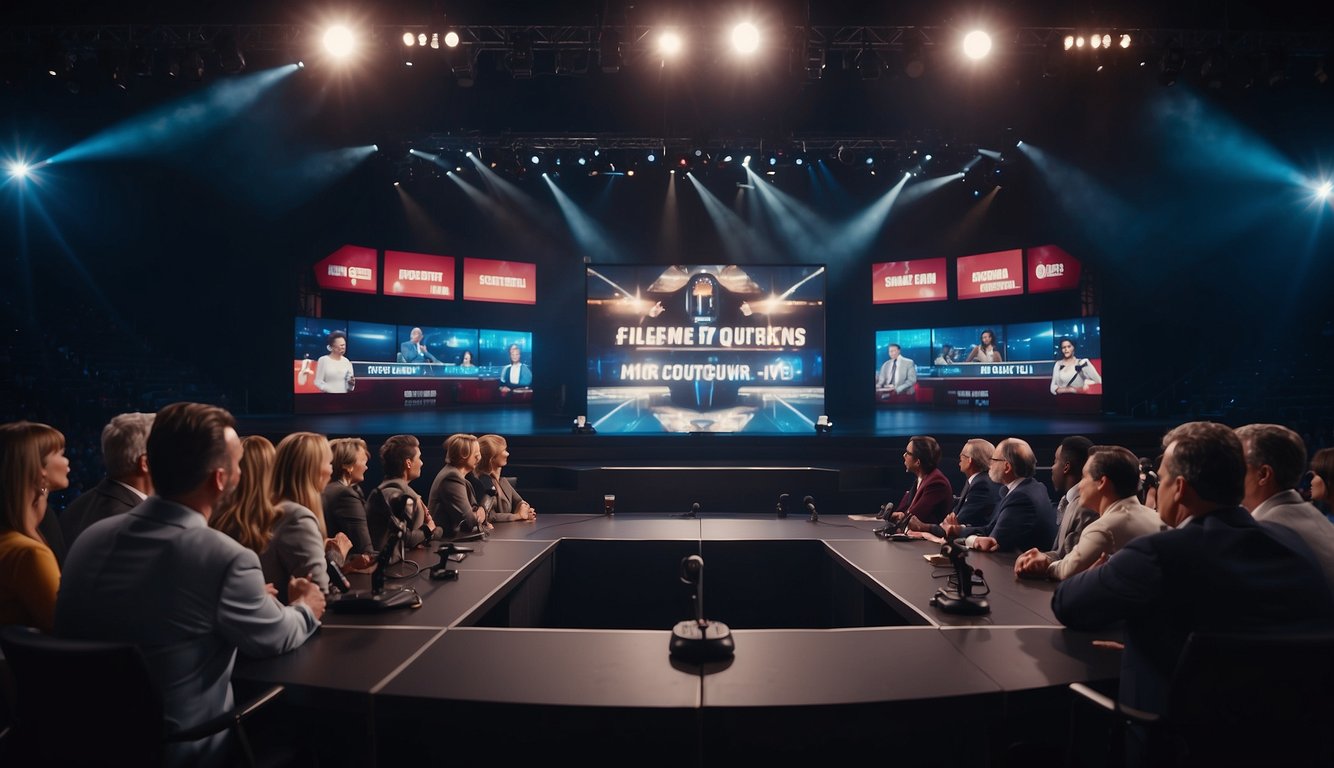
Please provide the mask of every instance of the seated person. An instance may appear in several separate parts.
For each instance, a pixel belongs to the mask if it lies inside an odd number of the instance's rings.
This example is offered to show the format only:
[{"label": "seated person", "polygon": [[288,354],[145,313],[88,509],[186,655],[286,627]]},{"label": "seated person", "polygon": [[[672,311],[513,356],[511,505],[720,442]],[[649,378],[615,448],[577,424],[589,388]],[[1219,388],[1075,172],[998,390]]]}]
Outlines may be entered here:
[{"label": "seated person", "polygon": [[371,493],[367,502],[367,524],[374,552],[380,551],[388,541],[391,524],[390,515],[397,515],[404,523],[408,530],[402,540],[405,548],[415,547],[430,539],[437,538],[444,532],[436,526],[426,504],[408,483],[420,477],[423,465],[419,440],[413,435],[394,435],[386,440],[380,450],[384,479]]},{"label": "seated person", "polygon": [[61,432],[45,424],[20,421],[0,426],[0,498],[4,508],[0,510],[0,626],[14,624],[35,627],[45,632],[52,631],[60,581],[60,569],[55,555],[39,531],[39,525],[47,513],[49,492],[68,488],[70,463],[65,454],[65,438]]},{"label": "seated person", "polygon": [[910,359],[902,356],[900,344],[892,343],[888,345],[888,357],[879,370],[876,379],[877,394],[888,396],[912,395],[916,392],[917,375],[914,362]]},{"label": "seated person", "polygon": [[467,479],[481,461],[481,450],[476,436],[465,434],[453,434],[444,443],[446,464],[433,481],[428,502],[432,515],[439,518],[448,536],[470,533],[492,527],[487,519],[488,511],[479,501],[472,483]]},{"label": "seated person", "polygon": [[1164,527],[1156,512],[1140,504],[1136,492],[1139,484],[1138,459],[1133,453],[1119,446],[1095,447],[1091,451],[1078,486],[1080,504],[1095,511],[1099,517],[1082,530],[1074,547],[1062,558],[1053,560],[1050,555],[1033,548],[1024,553],[1015,561],[1015,575],[1062,580],[1091,567],[1103,556],[1110,556],[1135,538],[1157,532]]},{"label": "seated person", "polygon": [[342,438],[331,441],[333,473],[332,478],[322,491],[321,498],[326,522],[330,535],[344,534],[351,542],[348,563],[349,570],[360,570],[370,567],[375,552],[367,524],[366,503],[360,484],[364,482],[369,460],[369,451],[366,442],[359,438]]},{"label": "seated person", "polygon": [[510,344],[509,351],[510,363],[501,369],[499,380],[499,391],[504,395],[516,390],[526,390],[531,387],[533,376],[531,369],[528,365],[521,362],[522,349],[516,344]]},{"label": "seated person", "polygon": [[402,362],[411,364],[428,363],[440,363],[438,359],[428,351],[426,346],[423,342],[423,332],[421,328],[413,328],[410,333],[410,340],[403,342],[400,346],[400,355]]},{"label": "seated person", "polygon": [[535,511],[517,492],[510,481],[502,476],[502,470],[508,463],[509,454],[506,440],[499,435],[490,434],[479,437],[480,461],[470,477],[477,498],[482,499],[493,492],[497,500],[488,513],[488,522],[535,521]]},{"label": "seated person", "polygon": [[987,551],[1020,551],[1049,545],[1055,538],[1057,531],[1055,511],[1046,493],[1045,486],[1034,478],[1036,458],[1028,442],[1017,438],[1007,438],[997,445],[991,460],[990,479],[1008,489],[998,505],[992,521],[985,527],[967,527],[957,524],[943,524],[947,539],[964,537],[969,548]]},{"label": "seated person", "polygon": [[916,523],[928,525],[942,522],[951,509],[953,498],[951,484],[938,467],[941,452],[938,442],[930,436],[913,436],[909,440],[903,455],[905,470],[914,476],[914,481],[891,516],[891,520],[898,521],[908,514],[914,518],[909,524]]}]

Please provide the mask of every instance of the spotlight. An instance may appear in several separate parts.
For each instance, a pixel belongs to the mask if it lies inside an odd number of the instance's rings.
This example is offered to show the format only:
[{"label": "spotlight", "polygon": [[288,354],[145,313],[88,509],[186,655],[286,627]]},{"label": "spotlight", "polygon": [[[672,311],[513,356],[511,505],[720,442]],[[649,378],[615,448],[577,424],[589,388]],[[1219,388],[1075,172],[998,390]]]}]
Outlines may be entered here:
[{"label": "spotlight", "polygon": [[325,32],[322,39],[325,50],[336,59],[344,59],[352,54],[356,46],[355,38],[351,30],[342,24],[329,27]]},{"label": "spotlight", "polygon": [[420,33],[417,37],[417,41],[420,46],[426,46],[428,41],[427,35],[424,33]]},{"label": "spotlight", "polygon": [[746,21],[734,26],[731,33],[731,43],[736,52],[743,55],[749,55],[755,53],[759,46],[760,40],[759,30],[753,23]]},{"label": "spotlight", "polygon": [[430,39],[430,47],[433,49],[438,50],[440,46],[440,40],[438,32],[432,32]]},{"label": "spotlight", "polygon": [[976,61],[985,58],[992,49],[992,41],[990,35],[980,30],[975,30],[968,33],[963,40],[963,51],[968,58]]},{"label": "spotlight", "polygon": [[1325,181],[1316,188],[1316,196],[1318,200],[1324,201],[1329,199],[1334,191],[1334,183],[1329,181]]},{"label": "spotlight", "polygon": [[1132,39],[1130,34],[1123,34],[1120,36],[1120,40],[1119,44],[1122,49],[1128,49],[1131,45]]},{"label": "spotlight", "polygon": [[647,162],[651,163],[655,163],[657,158],[655,153],[649,152],[646,157]]},{"label": "spotlight", "polygon": [[1075,38],[1075,47],[1080,49],[1084,48],[1086,42],[1084,36],[1080,35]]},{"label": "spotlight", "polygon": [[448,48],[456,48],[460,42],[459,34],[455,31],[451,30],[445,34],[444,40],[445,44]]},{"label": "spotlight", "polygon": [[403,42],[406,47],[411,47],[415,45],[416,41],[415,35],[411,32],[405,32],[403,35]]},{"label": "spotlight", "polygon": [[678,33],[673,30],[664,30],[658,38],[658,51],[665,57],[675,57],[681,52],[683,45],[682,39]]},{"label": "spotlight", "polygon": [[534,154],[530,158],[530,162],[532,165],[536,165],[540,164],[541,160],[539,155]]},{"label": "spotlight", "polygon": [[804,159],[801,157],[797,157],[794,161],[797,166],[801,166],[804,165]]},{"label": "spotlight", "polygon": [[26,178],[31,169],[27,162],[21,161],[12,161],[8,163],[6,168],[8,175],[12,178],[21,180]]},{"label": "spotlight", "polygon": [[1065,50],[1069,50],[1074,47],[1075,41],[1075,37],[1072,35],[1066,35],[1063,41],[1063,46]]}]

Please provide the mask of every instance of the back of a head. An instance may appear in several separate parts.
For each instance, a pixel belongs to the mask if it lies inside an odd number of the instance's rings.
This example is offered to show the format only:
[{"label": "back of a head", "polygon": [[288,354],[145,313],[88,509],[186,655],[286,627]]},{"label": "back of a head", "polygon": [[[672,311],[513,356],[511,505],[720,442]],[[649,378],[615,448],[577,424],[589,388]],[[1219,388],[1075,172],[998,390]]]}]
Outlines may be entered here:
[{"label": "back of a head", "polygon": [[1077,478],[1081,475],[1085,463],[1089,458],[1092,441],[1084,436],[1077,435],[1064,438],[1059,447],[1060,460],[1070,466],[1070,474]]},{"label": "back of a head", "polygon": [[156,416],[150,413],[132,412],[119,414],[111,419],[103,429],[101,436],[102,455],[107,475],[112,478],[119,478],[134,474],[138,469],[139,458],[147,453],[147,440]]},{"label": "back of a head", "polygon": [[295,432],[284,437],[277,446],[274,465],[273,482],[274,496],[280,500],[292,501],[311,510],[322,521],[321,493],[324,485],[320,482],[322,466],[326,461],[331,461],[327,438],[321,434],[310,432]]},{"label": "back of a head", "polygon": [[1285,426],[1274,424],[1252,424],[1236,428],[1236,434],[1244,447],[1246,464],[1251,467],[1269,466],[1272,470],[1275,483],[1279,491],[1295,489],[1306,469],[1306,451],[1304,443],[1298,434]]},{"label": "back of a head", "polygon": [[272,535],[272,526],[278,515],[273,503],[273,471],[277,450],[266,437],[251,434],[242,440],[241,475],[236,488],[209,519],[209,526],[227,534],[258,554],[266,547]]},{"label": "back of a head", "polygon": [[1176,476],[1184,478],[1201,500],[1223,506],[1238,506],[1244,497],[1246,464],[1241,442],[1233,430],[1222,424],[1200,421],[1185,423],[1169,431],[1163,439],[1164,449],[1172,448],[1171,469]]},{"label": "back of a head", "polygon": [[462,433],[456,433],[447,438],[444,444],[445,456],[445,463],[449,466],[462,467],[466,462],[478,440],[474,435]]},{"label": "back of a head", "polygon": [[1015,475],[1020,478],[1028,478],[1033,477],[1036,471],[1036,457],[1030,445],[1024,440],[1017,438],[1007,438],[1001,442],[998,447],[1002,455],[1010,465]]},{"label": "back of a head", "polygon": [[27,510],[39,488],[45,457],[64,448],[65,442],[63,434],[46,424],[26,421],[0,424],[0,501],[4,506],[0,513],[0,529],[7,530],[24,531],[27,525],[26,518]]},{"label": "back of a head", "polygon": [[1106,477],[1112,488],[1117,500],[1136,496],[1140,481],[1138,456],[1122,446],[1092,446],[1088,453],[1086,468],[1089,475],[1096,481]]},{"label": "back of a head", "polygon": [[178,497],[196,489],[204,482],[212,471],[227,466],[226,429],[235,427],[235,420],[229,412],[219,407],[196,403],[181,402],[166,406],[157,413],[147,440],[147,452],[151,477],[157,493],[165,498]]}]

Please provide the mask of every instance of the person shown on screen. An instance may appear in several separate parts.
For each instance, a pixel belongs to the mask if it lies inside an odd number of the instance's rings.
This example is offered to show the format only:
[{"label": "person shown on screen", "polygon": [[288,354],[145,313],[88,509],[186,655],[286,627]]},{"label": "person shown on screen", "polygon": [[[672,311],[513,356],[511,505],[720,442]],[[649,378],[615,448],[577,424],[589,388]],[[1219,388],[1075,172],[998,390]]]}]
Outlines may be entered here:
[{"label": "person shown on screen", "polygon": [[440,363],[438,359],[428,351],[423,341],[424,335],[421,328],[415,326],[410,333],[410,340],[403,342],[400,346],[400,355],[404,363],[416,364],[421,363]]},{"label": "person shown on screen", "polygon": [[888,347],[888,359],[881,367],[876,379],[876,387],[879,392],[896,395],[914,395],[917,376],[915,365],[911,359],[902,356],[900,345],[891,343]]},{"label": "person shown on screen", "polygon": [[941,349],[941,353],[934,359],[934,365],[940,366],[947,365],[954,365],[957,361],[957,351],[952,345],[944,344]]},{"label": "person shown on screen", "polygon": [[994,363],[1003,362],[1003,357],[996,343],[994,332],[988,329],[981,332],[979,343],[972,348],[965,362],[970,363]]},{"label": "person shown on screen", "polygon": [[328,335],[327,346],[329,354],[319,358],[316,368],[315,385],[323,393],[347,393],[355,388],[355,380],[352,363],[346,356],[347,346],[347,335],[341,331],[334,331]]},{"label": "person shown on screen", "polygon": [[1067,337],[1062,337],[1059,344],[1061,358],[1055,363],[1050,388],[1051,394],[1087,394],[1090,386],[1096,383],[1102,383],[1102,379],[1088,358],[1077,358],[1073,341]]},{"label": "person shown on screen", "polygon": [[515,390],[525,390],[531,387],[532,381],[532,372],[529,366],[521,362],[521,350],[518,344],[510,344],[509,349],[510,364],[502,368],[499,380],[499,390],[503,395]]},{"label": "person shown on screen", "polygon": [[466,368],[473,368],[477,366],[473,361],[471,350],[464,350],[460,358],[459,366]]}]

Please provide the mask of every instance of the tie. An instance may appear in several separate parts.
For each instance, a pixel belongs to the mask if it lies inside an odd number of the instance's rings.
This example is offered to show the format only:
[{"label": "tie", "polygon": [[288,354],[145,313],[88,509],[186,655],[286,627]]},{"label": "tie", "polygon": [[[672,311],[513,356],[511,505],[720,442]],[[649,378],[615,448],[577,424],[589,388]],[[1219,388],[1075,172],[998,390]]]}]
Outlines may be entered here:
[{"label": "tie", "polygon": [[1063,496],[1058,503],[1057,511],[1058,513],[1058,523],[1062,520],[1069,504],[1069,500],[1067,496]]},{"label": "tie", "polygon": [[897,359],[892,362],[891,368],[890,383],[891,386],[895,385],[896,381]]}]

